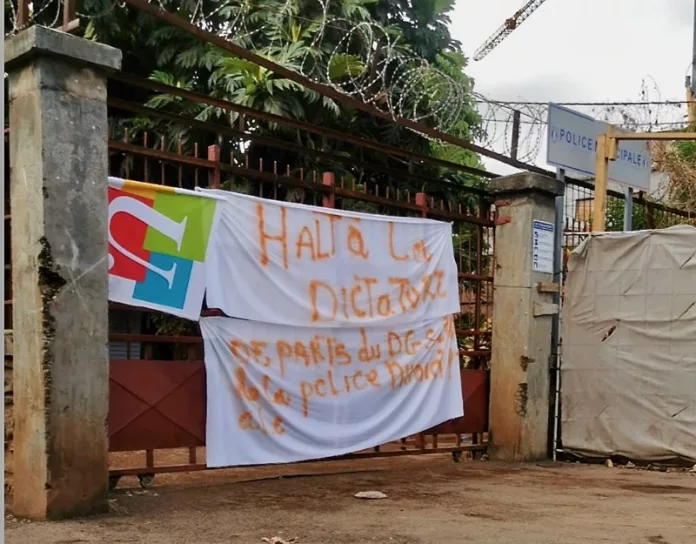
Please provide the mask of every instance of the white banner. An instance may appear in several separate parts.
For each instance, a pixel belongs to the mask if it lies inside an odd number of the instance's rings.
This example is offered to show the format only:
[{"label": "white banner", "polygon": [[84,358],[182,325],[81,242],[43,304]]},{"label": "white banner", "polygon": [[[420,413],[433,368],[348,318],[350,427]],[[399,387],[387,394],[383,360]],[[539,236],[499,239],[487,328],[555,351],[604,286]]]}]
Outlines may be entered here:
[{"label": "white banner", "polygon": [[207,302],[209,307],[221,309],[227,315],[261,322],[300,326],[327,327],[382,325],[394,326],[445,316],[460,312],[457,272],[453,251],[451,224],[426,219],[379,216],[268,200],[224,191],[203,191],[226,197],[226,201],[220,203],[220,234],[211,243],[207,282]]},{"label": "white banner", "polygon": [[199,320],[204,340],[207,377],[207,416],[206,439],[207,466],[215,467],[293,462],[341,455],[372,447],[426,430],[440,423],[464,415],[458,349],[452,317],[440,318],[413,326],[327,329],[300,328],[256,323],[223,317],[205,317]]}]

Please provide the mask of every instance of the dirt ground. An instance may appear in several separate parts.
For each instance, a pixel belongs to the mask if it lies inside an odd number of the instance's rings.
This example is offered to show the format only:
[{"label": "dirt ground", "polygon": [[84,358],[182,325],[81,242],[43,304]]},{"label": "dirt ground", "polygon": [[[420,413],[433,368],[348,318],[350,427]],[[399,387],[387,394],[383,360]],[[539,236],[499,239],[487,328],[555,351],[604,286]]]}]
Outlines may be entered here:
[{"label": "dirt ground", "polygon": [[[87,519],[56,523],[25,522],[6,517],[6,542],[20,544],[140,543],[153,544],[257,544],[276,536],[302,544],[353,544],[364,543],[409,544],[487,543],[544,544],[606,543],[619,544],[691,544],[696,542],[696,475],[685,472],[665,473],[623,468],[572,464],[505,465],[482,461],[453,463],[450,456],[423,456],[417,457],[333,462],[276,467],[157,476],[151,489],[141,490],[136,478],[124,478],[110,496],[111,514]],[[353,497],[357,491],[378,490],[389,496],[382,500],[361,500]]]}]

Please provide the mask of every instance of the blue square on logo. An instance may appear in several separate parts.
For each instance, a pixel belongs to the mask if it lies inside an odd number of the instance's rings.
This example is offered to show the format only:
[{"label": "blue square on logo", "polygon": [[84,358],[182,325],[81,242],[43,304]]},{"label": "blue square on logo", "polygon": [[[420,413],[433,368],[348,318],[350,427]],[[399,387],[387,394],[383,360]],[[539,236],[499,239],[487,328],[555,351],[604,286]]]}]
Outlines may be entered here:
[{"label": "blue square on logo", "polygon": [[158,253],[151,252],[149,262],[154,267],[160,269],[159,273],[148,268],[143,281],[136,284],[133,294],[133,298],[142,301],[177,309],[184,309],[187,293],[192,271],[193,261]]}]

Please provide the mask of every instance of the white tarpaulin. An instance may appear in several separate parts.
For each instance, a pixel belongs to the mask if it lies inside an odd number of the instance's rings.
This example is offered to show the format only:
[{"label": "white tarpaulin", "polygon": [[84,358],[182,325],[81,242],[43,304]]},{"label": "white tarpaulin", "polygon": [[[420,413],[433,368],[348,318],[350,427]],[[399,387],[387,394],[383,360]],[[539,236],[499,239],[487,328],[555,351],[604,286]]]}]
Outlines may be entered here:
[{"label": "white tarpaulin", "polygon": [[620,455],[639,460],[664,460],[678,458],[696,461],[696,228],[681,226],[662,230],[595,235],[587,239],[570,257],[563,312],[562,375],[562,441],[564,449],[583,455],[596,456]]},{"label": "white tarpaulin", "polygon": [[457,269],[453,253],[451,224],[426,219],[391,217],[329,209],[269,200],[223,191],[203,191],[226,197],[219,205],[221,214],[219,235],[213,240],[208,260],[207,301],[209,307],[221,309],[227,315],[261,322],[300,326],[324,327],[380,325],[391,326],[459,313]]},{"label": "white tarpaulin", "polygon": [[204,341],[208,393],[206,439],[207,465],[213,467],[292,462],[341,455],[378,445],[423,431],[440,423],[463,415],[463,408],[458,350],[452,318],[441,318],[409,326],[322,329],[263,324],[222,317],[203,317],[200,322]]}]

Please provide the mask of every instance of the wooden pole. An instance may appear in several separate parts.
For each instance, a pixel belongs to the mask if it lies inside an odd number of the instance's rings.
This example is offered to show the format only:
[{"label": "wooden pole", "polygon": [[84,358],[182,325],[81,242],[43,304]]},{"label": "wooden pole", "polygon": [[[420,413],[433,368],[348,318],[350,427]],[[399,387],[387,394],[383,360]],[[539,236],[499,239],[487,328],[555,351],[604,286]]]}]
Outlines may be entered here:
[{"label": "wooden pole", "polygon": [[[615,158],[616,141],[612,136],[611,126],[607,126],[606,133],[598,135],[597,144],[595,171],[595,177],[594,198],[591,224],[592,232],[601,232],[605,231],[606,221],[606,209],[609,161]],[[612,147],[614,150],[613,157],[611,153]]]},{"label": "wooden pole", "polygon": [[[696,135],[692,132],[663,132],[649,133],[615,132],[611,125],[607,125],[605,133],[598,136],[595,169],[595,186],[592,216],[592,232],[605,232],[606,220],[606,204],[609,161],[616,159],[619,141],[696,141]],[[696,108],[696,104],[692,102],[692,103]]]}]

